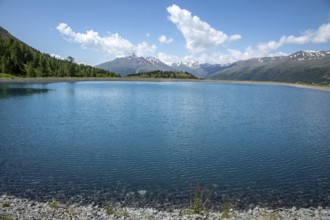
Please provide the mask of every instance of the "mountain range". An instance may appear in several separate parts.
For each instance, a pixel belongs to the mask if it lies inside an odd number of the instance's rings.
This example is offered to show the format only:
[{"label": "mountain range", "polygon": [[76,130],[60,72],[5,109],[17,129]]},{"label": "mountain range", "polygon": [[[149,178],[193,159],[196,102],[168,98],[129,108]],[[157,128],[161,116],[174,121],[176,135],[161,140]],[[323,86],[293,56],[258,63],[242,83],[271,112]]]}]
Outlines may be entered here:
[{"label": "mountain range", "polygon": [[179,63],[175,63],[168,65],[156,58],[152,57],[140,57],[133,54],[129,56],[120,58],[95,66],[98,68],[114,72],[124,76],[137,73],[155,71],[155,70],[170,71],[177,71],[188,72],[200,78],[204,78],[226,80],[244,80],[267,81],[290,82],[320,83],[326,84],[330,83],[330,50],[325,51],[299,51],[293,54],[286,56],[271,57],[255,58],[224,65],[220,64],[199,63],[197,62],[187,61]]},{"label": "mountain range", "polygon": [[257,58],[237,62],[232,64],[226,68],[219,71],[214,72],[209,75],[209,79],[234,80],[245,80],[266,81],[289,82],[302,82],[307,83],[330,84],[330,50],[326,51],[300,51],[288,56]]},{"label": "mountain range", "polygon": [[188,61],[179,63],[173,63],[172,65],[168,65],[156,58],[152,57],[139,57],[133,53],[129,56],[117,58],[111,61],[97,65],[95,67],[117,73],[123,76],[127,76],[127,75],[140,73],[149,72],[157,70],[165,71],[184,72],[188,72],[200,78],[208,78],[209,74],[220,70],[226,67],[228,65],[212,64],[206,64],[208,63],[200,64],[197,62]]}]

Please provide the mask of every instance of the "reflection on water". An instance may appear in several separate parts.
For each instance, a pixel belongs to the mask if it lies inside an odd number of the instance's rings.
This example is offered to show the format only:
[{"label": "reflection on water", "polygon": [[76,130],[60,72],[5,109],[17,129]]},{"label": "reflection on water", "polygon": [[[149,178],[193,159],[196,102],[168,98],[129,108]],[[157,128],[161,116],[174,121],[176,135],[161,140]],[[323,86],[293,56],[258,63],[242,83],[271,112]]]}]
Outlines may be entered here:
[{"label": "reflection on water", "polygon": [[49,89],[43,88],[36,88],[26,87],[21,85],[21,86],[18,85],[14,86],[6,84],[0,84],[0,99],[3,98],[8,98],[20,96],[26,96],[36,94],[40,94],[45,93],[49,91]]}]

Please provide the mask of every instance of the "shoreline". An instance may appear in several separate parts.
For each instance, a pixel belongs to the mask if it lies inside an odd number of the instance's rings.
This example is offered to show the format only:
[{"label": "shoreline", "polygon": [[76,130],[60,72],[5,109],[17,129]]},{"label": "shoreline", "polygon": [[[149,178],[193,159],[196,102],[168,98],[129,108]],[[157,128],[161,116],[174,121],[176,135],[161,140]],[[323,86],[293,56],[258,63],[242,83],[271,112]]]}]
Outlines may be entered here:
[{"label": "shoreline", "polygon": [[282,208],[274,209],[264,208],[257,206],[248,210],[234,210],[228,206],[220,211],[214,211],[204,210],[197,215],[192,209],[178,209],[160,210],[151,207],[145,208],[126,207],[119,204],[108,203],[105,207],[91,204],[87,205],[73,204],[65,204],[54,200],[47,202],[39,202],[32,200],[24,199],[6,195],[2,195],[0,198],[0,219],[85,219],[169,219],[253,219],[258,219],[262,220],[275,219],[330,219],[330,207],[304,208],[298,208],[294,207],[290,208]]},{"label": "shoreline", "polygon": [[279,82],[267,81],[255,81],[223,80],[201,79],[177,79],[155,78],[125,78],[127,77],[119,78],[114,77],[88,78],[83,78],[79,77],[75,78],[62,78],[51,77],[47,78],[0,78],[0,83],[15,83],[30,84],[28,83],[34,84],[57,83],[65,83],[86,82],[109,81],[115,81],[121,82],[119,81],[126,82],[124,81],[133,82],[206,82],[217,83],[240,84],[257,84],[272,85],[276,85],[289,86],[298,88],[319,90],[324,91],[330,91],[330,83],[329,86],[324,85],[296,83]]}]

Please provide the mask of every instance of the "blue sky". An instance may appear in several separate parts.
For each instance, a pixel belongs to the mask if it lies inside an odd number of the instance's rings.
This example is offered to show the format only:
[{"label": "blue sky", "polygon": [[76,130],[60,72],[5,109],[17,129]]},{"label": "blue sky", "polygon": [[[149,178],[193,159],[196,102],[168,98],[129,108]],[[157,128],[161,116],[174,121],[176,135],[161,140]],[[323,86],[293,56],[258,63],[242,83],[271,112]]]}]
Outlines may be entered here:
[{"label": "blue sky", "polygon": [[62,57],[73,56],[77,62],[95,65],[111,60],[117,57],[129,55],[133,52],[140,56],[151,56],[156,57],[167,63],[189,60],[214,63],[228,63],[243,59],[247,59],[255,57],[274,56],[288,54],[301,50],[330,50],[330,0],[215,0],[158,0],[98,0],[74,0],[70,1],[66,0],[47,1],[43,0],[0,0],[0,25],[6,29],[15,36],[40,51]]}]

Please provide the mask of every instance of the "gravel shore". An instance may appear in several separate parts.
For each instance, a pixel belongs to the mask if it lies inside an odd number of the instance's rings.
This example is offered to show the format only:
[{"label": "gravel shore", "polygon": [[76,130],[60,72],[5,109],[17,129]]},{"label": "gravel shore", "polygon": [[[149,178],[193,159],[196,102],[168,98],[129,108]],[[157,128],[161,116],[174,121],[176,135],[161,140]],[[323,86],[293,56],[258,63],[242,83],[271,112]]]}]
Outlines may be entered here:
[{"label": "gravel shore", "polygon": [[12,196],[2,195],[0,198],[0,220],[11,219],[79,219],[83,220],[92,219],[98,219],[102,220],[111,219],[242,219],[258,219],[262,220],[277,219],[285,219],[292,220],[296,219],[307,220],[319,219],[324,220],[330,220],[330,207],[324,208],[320,207],[314,208],[298,208],[293,207],[289,209],[286,208],[273,210],[265,208],[257,207],[247,210],[234,210],[230,209],[220,212],[210,212],[204,211],[204,213],[200,215],[194,214],[192,210],[176,209],[169,211],[162,211],[152,208],[137,208],[121,207],[114,204],[110,204],[106,207],[102,207],[91,205],[82,206],[77,204],[63,204],[56,201],[43,202],[39,202],[26,199],[17,198]]}]

